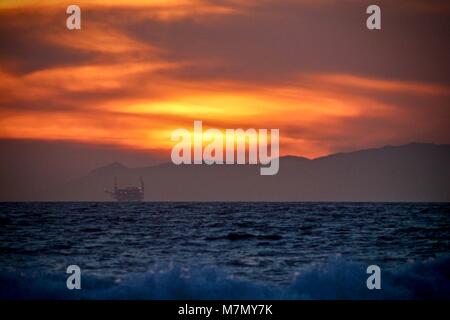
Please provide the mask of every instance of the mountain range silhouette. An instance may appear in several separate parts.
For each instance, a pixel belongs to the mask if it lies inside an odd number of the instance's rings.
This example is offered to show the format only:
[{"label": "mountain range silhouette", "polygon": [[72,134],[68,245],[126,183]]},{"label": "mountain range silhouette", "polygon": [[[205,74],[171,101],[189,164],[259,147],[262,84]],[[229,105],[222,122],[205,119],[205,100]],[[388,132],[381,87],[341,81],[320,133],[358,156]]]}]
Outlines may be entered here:
[{"label": "mountain range silhouette", "polygon": [[117,162],[95,169],[87,175],[41,193],[37,200],[46,201],[113,201],[103,190],[112,188],[116,176],[120,187],[137,185],[141,176],[145,182],[145,201],[333,201],[358,202],[362,201],[387,202],[450,202],[450,145],[442,145],[419,143],[412,143],[400,146],[390,146],[347,153],[339,153],[311,160],[303,157],[285,156],[280,158],[280,169],[278,174],[273,176],[260,176],[259,171],[260,165],[175,165],[170,163],[138,168],[129,168]]}]

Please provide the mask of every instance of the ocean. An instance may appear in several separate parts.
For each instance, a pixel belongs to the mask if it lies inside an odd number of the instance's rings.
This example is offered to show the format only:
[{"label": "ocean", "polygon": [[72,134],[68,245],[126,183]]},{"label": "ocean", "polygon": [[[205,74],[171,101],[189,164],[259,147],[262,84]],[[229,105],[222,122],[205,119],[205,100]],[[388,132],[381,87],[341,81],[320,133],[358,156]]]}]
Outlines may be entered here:
[{"label": "ocean", "polygon": [[[450,299],[450,203],[428,203],[149,203],[57,202],[51,203],[0,203],[0,298],[7,299],[295,299]],[[81,290],[67,290],[66,285],[68,265],[78,265],[81,270]],[[369,265],[378,265],[381,269],[381,290],[368,290],[366,284],[368,276],[366,270]]]}]

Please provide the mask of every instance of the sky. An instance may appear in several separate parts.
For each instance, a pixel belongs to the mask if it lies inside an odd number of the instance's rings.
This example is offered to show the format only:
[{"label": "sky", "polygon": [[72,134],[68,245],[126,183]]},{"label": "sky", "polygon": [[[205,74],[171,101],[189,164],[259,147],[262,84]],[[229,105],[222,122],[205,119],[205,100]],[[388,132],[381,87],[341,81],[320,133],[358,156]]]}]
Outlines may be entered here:
[{"label": "sky", "polygon": [[[194,120],[202,120],[204,128],[269,128],[280,128],[280,154],[314,158],[337,152],[415,142],[450,143],[450,26],[450,6],[448,1],[420,1],[414,0],[376,1],[381,8],[382,30],[371,31],[366,28],[366,8],[373,2],[350,0],[220,0],[34,1],[3,0],[0,4],[0,140],[88,144],[98,148],[114,146],[169,158],[172,145],[171,132],[178,128],[192,129]],[[80,5],[82,29],[70,31],[66,29],[66,7],[71,4]]]}]

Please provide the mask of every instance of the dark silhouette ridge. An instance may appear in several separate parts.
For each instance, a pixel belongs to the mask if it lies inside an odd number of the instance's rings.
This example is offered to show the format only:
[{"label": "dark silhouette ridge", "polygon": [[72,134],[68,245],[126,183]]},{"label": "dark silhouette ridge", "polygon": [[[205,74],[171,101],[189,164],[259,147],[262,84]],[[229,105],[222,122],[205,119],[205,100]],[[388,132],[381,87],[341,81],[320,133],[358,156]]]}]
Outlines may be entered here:
[{"label": "dark silhouette ridge", "polygon": [[64,201],[108,201],[112,200],[103,191],[111,186],[114,176],[118,177],[123,185],[133,185],[141,176],[146,182],[145,201],[365,201],[450,202],[450,145],[413,143],[402,146],[386,146],[382,148],[335,154],[310,160],[306,158],[290,156],[280,158],[280,170],[276,176],[259,176],[259,165],[174,165],[169,163],[139,168],[128,168],[117,162],[94,170],[88,175],[65,184],[40,195],[38,199],[23,199],[21,200]]},{"label": "dark silhouette ridge", "polygon": [[85,175],[90,172],[93,168],[97,168],[113,161],[117,161],[129,167],[139,167],[166,162],[168,158],[166,154],[160,152],[148,150],[137,150],[116,145],[73,142],[74,141],[19,139],[2,139],[0,141],[0,201],[16,201],[38,199],[43,195],[47,196],[52,194],[53,190],[58,188],[66,183]]}]

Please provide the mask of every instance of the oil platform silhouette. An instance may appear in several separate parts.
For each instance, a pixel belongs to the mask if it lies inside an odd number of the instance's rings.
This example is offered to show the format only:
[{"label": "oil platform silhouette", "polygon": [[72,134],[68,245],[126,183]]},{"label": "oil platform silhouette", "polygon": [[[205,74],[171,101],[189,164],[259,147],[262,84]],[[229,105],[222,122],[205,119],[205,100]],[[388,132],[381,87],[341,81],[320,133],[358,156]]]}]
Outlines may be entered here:
[{"label": "oil platform silhouette", "polygon": [[139,187],[134,186],[122,188],[118,188],[117,179],[115,176],[114,181],[114,191],[105,190],[106,193],[110,194],[113,198],[119,202],[138,202],[143,201],[144,197],[144,183],[142,178],[140,178],[140,182],[141,186]]}]

